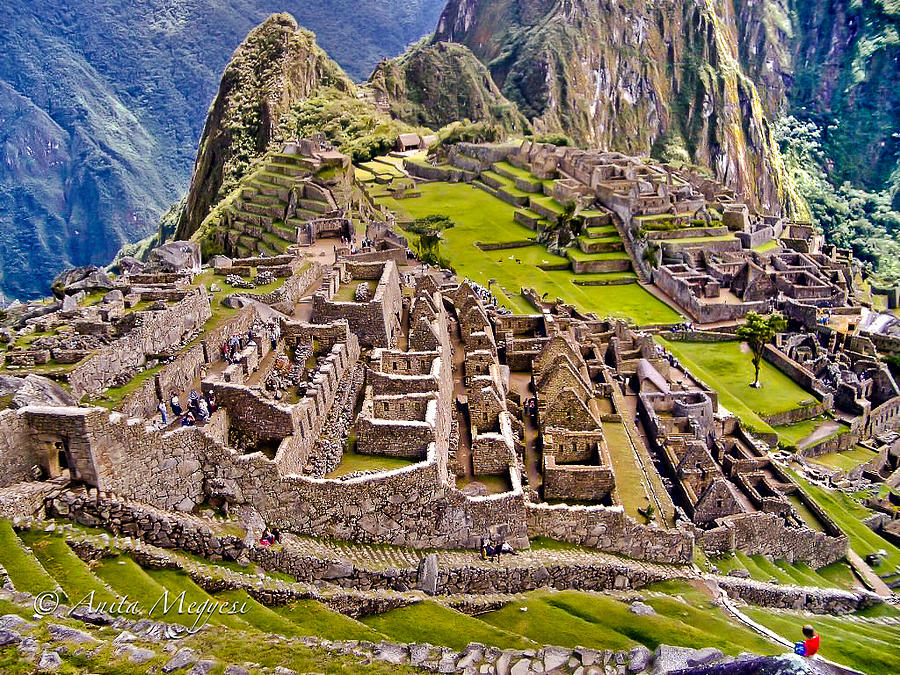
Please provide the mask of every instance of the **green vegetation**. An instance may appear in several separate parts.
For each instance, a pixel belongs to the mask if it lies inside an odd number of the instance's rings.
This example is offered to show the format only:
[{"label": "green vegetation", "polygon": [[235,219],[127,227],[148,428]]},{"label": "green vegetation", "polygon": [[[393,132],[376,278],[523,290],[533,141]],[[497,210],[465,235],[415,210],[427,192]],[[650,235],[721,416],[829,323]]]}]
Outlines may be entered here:
[{"label": "green vegetation", "polygon": [[743,569],[748,571],[752,579],[767,582],[774,579],[781,583],[827,588],[838,588],[851,589],[858,585],[846,562],[840,562],[815,570],[805,563],[789,563],[783,559],[772,562],[760,555],[748,556],[740,551],[733,554],[714,558],[710,562],[716,565],[720,574],[727,575],[731,570]]},{"label": "green vegetation", "polygon": [[[775,430],[781,442],[790,447],[802,448],[810,445],[812,441],[801,442],[825,425],[835,427],[834,430],[815,439],[816,443],[827,441],[849,432],[849,427],[845,424],[836,422],[829,417],[819,416],[812,419],[786,425],[776,426]],[[831,453],[843,455],[845,453]],[[820,457],[815,459],[820,462]]]},{"label": "green vegetation", "polygon": [[890,571],[900,570],[900,549],[881,537],[866,526],[861,521],[871,515],[871,511],[864,507],[850,496],[840,491],[832,491],[813,485],[791,470],[791,474],[804,490],[849,537],[851,548],[862,557],[883,549],[888,553],[886,561],[875,570],[880,574]]},{"label": "green vegetation", "polygon": [[759,390],[748,386],[748,381],[753,373],[749,360],[749,350],[738,341],[717,343],[669,341],[659,337],[660,342],[669,350],[695,375],[718,392],[720,405],[741,419],[747,428],[768,433],[775,433],[774,429],[763,421],[761,417],[784,412],[811,404],[814,400],[813,396],[772,365],[765,361],[760,362],[760,380],[763,385]]},{"label": "green vegetation", "polygon": [[862,446],[856,446],[846,451],[829,453],[815,457],[812,461],[837,469],[848,472],[860,465],[865,463],[877,457],[878,453]]},{"label": "green vegetation", "polygon": [[23,543],[14,531],[9,521],[0,520],[0,563],[6,570],[14,586],[18,590],[31,593],[35,595],[53,590],[57,585],[54,579],[49,575],[33,555],[25,549]]},{"label": "green vegetation", "polygon": [[448,42],[433,43],[428,35],[396,60],[381,62],[370,79],[370,84],[390,105],[392,115],[410,124],[437,129],[460,120],[483,120],[511,132],[520,132],[529,126],[514,104],[503,97],[486,68],[465,45]]},{"label": "green vegetation", "polygon": [[293,623],[300,635],[313,635],[333,640],[364,640],[377,641],[384,637],[359,621],[355,620],[329,609],[320,603],[313,600],[301,600],[290,604],[273,607],[272,611]]},{"label": "green vegetation", "polygon": [[635,454],[632,443],[626,431],[624,424],[620,422],[603,422],[602,426],[614,472],[616,476],[616,491],[627,514],[639,522],[645,522],[639,511],[652,503],[648,495],[648,490],[644,476]]},{"label": "green vegetation", "polygon": [[788,639],[798,641],[802,639],[800,628],[807,623],[812,624],[822,638],[820,652],[825,657],[838,663],[870,673],[900,673],[900,655],[896,648],[900,635],[896,628],[872,623],[854,623],[842,617],[811,616],[801,613],[748,608],[743,610],[749,617]]},{"label": "green vegetation", "polygon": [[[636,618],[625,603],[606,595],[572,591],[534,591],[523,600],[511,603],[501,609],[481,616],[482,620],[504,630],[523,635],[542,644],[555,644],[567,647],[581,646],[602,649],[627,649],[640,642],[652,650],[662,643],[693,647],[717,647],[730,654],[748,651],[764,654],[778,653],[780,649],[747,629],[730,620],[701,593],[684,584],[671,583],[654,587],[660,589],[645,601],[657,611],[658,615]],[[687,603],[675,598],[675,594],[685,597]]]},{"label": "green vegetation", "polygon": [[[576,275],[570,270],[539,270],[539,264],[552,264],[562,259],[539,248],[482,251],[475,243],[521,242],[533,239],[535,233],[513,220],[514,207],[473,186],[460,183],[429,183],[420,186],[421,198],[406,200],[396,200],[388,196],[375,198],[379,202],[399,214],[401,228],[404,218],[408,221],[435,213],[450,213],[456,227],[445,231],[441,246],[441,254],[460,277],[466,277],[487,287],[492,279],[491,289],[503,304],[518,313],[534,313],[534,309],[519,293],[521,287],[530,286],[550,300],[560,298],[586,311],[595,312],[602,317],[607,315],[631,318],[641,325],[653,323],[675,323],[681,319],[677,313],[636,284],[609,286],[577,286],[574,282],[602,278],[602,275]],[[415,235],[405,232],[414,244]]]},{"label": "green vegetation", "polygon": [[766,316],[761,315],[755,312],[749,312],[743,325],[739,326],[736,334],[739,339],[747,343],[752,353],[752,362],[754,367],[755,377],[753,382],[750,386],[757,388],[761,387],[760,378],[760,365],[765,347],[771,343],[777,333],[785,330],[787,326],[787,320],[780,314],[773,314]]},{"label": "green vegetation", "polygon": [[71,603],[78,603],[93,593],[96,601],[114,602],[116,598],[115,594],[99,579],[95,576],[87,564],[75,555],[61,536],[31,530],[22,532],[20,536],[23,542],[29,546],[45,570],[56,580]]},{"label": "green vegetation", "polygon": [[373,455],[359,454],[351,449],[346,449],[343,454],[341,462],[336,469],[326,477],[331,478],[337,478],[361,471],[387,471],[407,467],[415,462],[406,459]]},{"label": "green vegetation", "polygon": [[506,135],[502,127],[487,122],[456,121],[440,129],[438,133],[438,140],[430,151],[454,145],[461,142],[474,143],[489,143],[501,140]]},{"label": "green vegetation", "polygon": [[462,650],[469,642],[477,642],[502,648],[527,648],[531,645],[519,636],[518,631],[508,631],[462,613],[430,601],[426,601],[361,619],[363,623],[397,641],[427,643],[448,646],[454,649]]},{"label": "green vegetation", "polygon": [[[900,213],[898,209],[898,174],[894,168],[887,168],[881,179],[893,170],[895,177],[886,181],[879,193],[849,183],[833,184],[824,167],[831,165],[839,172],[847,172],[847,167],[833,164],[834,141],[852,129],[878,133],[867,109],[865,122],[861,124],[855,104],[846,115],[840,115],[841,123],[827,127],[828,134],[823,137],[823,130],[813,121],[802,122],[791,116],[783,117],[775,127],[775,133],[788,167],[800,192],[809,204],[814,221],[820,226],[831,243],[852,249],[855,255],[868,262],[883,284],[896,284],[900,279],[900,243],[896,240],[900,229]],[[841,151],[845,158],[861,151],[858,146]],[[866,158],[860,168],[866,172],[876,167]],[[848,118],[857,120],[847,125]]]}]

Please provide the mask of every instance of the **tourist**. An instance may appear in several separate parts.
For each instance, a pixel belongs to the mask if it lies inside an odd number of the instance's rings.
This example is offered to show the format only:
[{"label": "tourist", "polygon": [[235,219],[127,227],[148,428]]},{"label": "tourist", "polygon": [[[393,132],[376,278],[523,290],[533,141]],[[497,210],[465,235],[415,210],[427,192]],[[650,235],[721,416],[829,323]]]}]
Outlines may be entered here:
[{"label": "tourist", "polygon": [[259,543],[264,546],[269,546],[274,545],[275,539],[270,530],[266,527],[262,536]]},{"label": "tourist", "polygon": [[157,408],[157,412],[159,412],[163,426],[167,426],[167,413],[165,404],[163,401],[159,401]]},{"label": "tourist", "polygon": [[191,427],[195,426],[196,422],[194,415],[190,412],[189,412],[181,418],[181,427]]},{"label": "tourist", "polygon": [[206,400],[210,414],[214,413],[217,408],[216,398],[213,390],[208,390],[205,395]]},{"label": "tourist", "polygon": [[199,413],[199,407],[198,394],[195,389],[190,391],[189,398],[189,402],[188,406],[189,410],[195,414],[195,415]]},{"label": "tourist", "polygon": [[208,405],[206,399],[201,397],[198,402],[198,416],[200,420],[204,424],[208,422],[210,415]]},{"label": "tourist", "polygon": [[803,626],[802,631],[804,637],[804,641],[796,643],[795,648],[795,653],[802,656],[809,658],[813,657],[819,650],[820,642],[820,638],[813,627],[808,624]]},{"label": "tourist", "polygon": [[173,413],[176,417],[180,417],[183,413],[183,409],[180,403],[179,397],[174,393],[170,400],[170,405],[172,409]]}]

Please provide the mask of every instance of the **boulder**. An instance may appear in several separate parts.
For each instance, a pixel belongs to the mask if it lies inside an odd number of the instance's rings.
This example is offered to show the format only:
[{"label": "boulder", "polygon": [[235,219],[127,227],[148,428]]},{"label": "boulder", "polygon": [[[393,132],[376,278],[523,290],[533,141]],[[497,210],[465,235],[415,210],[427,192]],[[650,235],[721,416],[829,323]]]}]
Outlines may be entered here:
[{"label": "boulder", "polygon": [[152,250],[149,255],[149,260],[153,267],[163,272],[173,273],[188,270],[198,270],[201,266],[201,253],[199,244],[195,242],[177,241],[159,247]]},{"label": "boulder", "polygon": [[226,256],[222,255],[216,255],[211,259],[210,263],[213,268],[217,270],[219,269],[232,267],[233,263],[232,259]]},{"label": "boulder", "polygon": [[62,299],[66,290],[69,286],[86,278],[100,269],[95,266],[86,266],[82,267],[69,268],[59,273],[54,279],[51,284],[51,290],[56,297]]},{"label": "boulder", "polygon": [[630,605],[629,609],[631,613],[641,616],[648,616],[656,614],[656,611],[650,606],[640,601],[635,601]]},{"label": "boulder", "polygon": [[642,645],[638,645],[631,649],[629,653],[628,671],[632,673],[639,673],[645,670],[649,667],[652,658],[652,654],[646,646]]},{"label": "boulder", "polygon": [[138,274],[145,272],[146,268],[146,264],[131,256],[124,256],[117,261],[116,265],[120,273],[127,275]]},{"label": "boulder", "polygon": [[124,305],[124,295],[122,291],[118,289],[114,289],[105,295],[103,299],[103,304],[120,304]]},{"label": "boulder", "polygon": [[696,649],[677,647],[663,644],[658,646],[654,656],[654,664],[653,671],[654,675],[665,675],[673,672],[680,671],[714,663],[724,658],[723,654],[720,650],[712,648]]},{"label": "boulder", "polygon": [[63,661],[58,653],[54,651],[44,651],[38,664],[38,670],[41,672],[50,672],[55,671],[63,665]]},{"label": "boulder", "polygon": [[[23,379],[13,395],[11,401],[11,406],[17,409],[30,405],[53,406],[77,406],[79,401],[55,382],[45,377],[29,374]],[[4,381],[19,378],[9,378],[3,377]]]},{"label": "boulder", "polygon": [[77,281],[66,286],[64,290],[66,295],[71,295],[81,291],[88,293],[99,290],[112,290],[115,286],[113,282],[108,275],[101,271],[97,270]]},{"label": "boulder", "polygon": [[426,593],[434,596],[437,592],[439,576],[438,559],[436,554],[430,554],[421,558],[418,570],[418,588]]}]

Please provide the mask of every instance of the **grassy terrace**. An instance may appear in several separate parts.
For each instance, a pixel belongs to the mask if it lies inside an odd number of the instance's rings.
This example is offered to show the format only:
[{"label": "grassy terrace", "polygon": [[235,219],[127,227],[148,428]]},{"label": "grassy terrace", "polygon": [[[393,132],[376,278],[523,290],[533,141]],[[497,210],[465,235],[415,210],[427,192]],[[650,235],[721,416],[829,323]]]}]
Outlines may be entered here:
[{"label": "grassy terrace", "polygon": [[800,627],[806,623],[812,623],[822,637],[820,652],[824,657],[867,673],[900,673],[900,652],[896,649],[900,640],[900,627],[850,621],[846,617],[812,616],[803,613],[749,608],[744,611],[749,617],[783,636],[797,641],[801,640]]},{"label": "grassy terrace", "polygon": [[816,457],[811,461],[836,469],[848,472],[878,456],[877,452],[871,450],[861,446],[856,446],[846,451],[840,452],[829,453]]},{"label": "grassy terrace", "polygon": [[[775,427],[775,430],[781,440],[786,444],[798,447],[804,447],[811,444],[829,440],[846,433],[850,430],[848,425],[840,423],[837,429],[832,432],[812,441],[802,442],[806,439],[820,428],[823,424],[831,422],[830,418],[821,416],[808,420],[792,424]],[[870,453],[870,458],[875,454]]]},{"label": "grassy terrace", "polygon": [[746,347],[738,341],[710,343],[669,341],[659,337],[660,342],[668,349],[695,375],[718,392],[720,405],[741,419],[745,426],[752,430],[767,433],[777,433],[762,417],[795,409],[814,402],[815,398],[767,361],[762,360],[760,373],[761,389],[756,389],[749,386],[753,379],[753,367],[750,354]]},{"label": "grassy terrace", "polygon": [[[570,591],[537,591],[527,594],[524,599],[510,604],[501,609],[479,616],[481,620],[503,630],[519,634],[543,644],[553,644],[573,648],[577,646],[599,649],[628,649],[637,644],[643,644],[652,650],[662,643],[693,647],[717,647],[730,654],[748,651],[764,654],[775,654],[783,650],[728,618],[713,606],[704,594],[685,584],[668,583],[654,586],[657,592],[647,593],[646,602],[657,611],[657,615],[636,617],[625,603],[607,595]],[[686,602],[675,598],[676,594],[684,598]]]},{"label": "grassy terrace", "polygon": [[884,563],[874,570],[879,574],[900,570],[900,549],[871,530],[860,521],[873,513],[847,494],[839,491],[829,490],[813,485],[791,470],[791,474],[807,493],[849,537],[851,548],[862,557],[884,549],[888,554]]},{"label": "grassy terrace", "polygon": [[341,285],[332,300],[336,302],[353,302],[355,298],[355,294],[357,287],[363,284],[367,285],[370,293],[370,297],[373,296],[378,282],[369,280],[367,281],[352,281],[351,283]]},{"label": "grassy terrace", "polygon": [[603,422],[602,426],[604,435],[607,441],[618,494],[627,515],[632,517],[638,522],[644,522],[644,518],[639,514],[638,509],[646,508],[650,501],[645,483],[645,478],[638,464],[631,441],[622,422]]},{"label": "grassy terrace", "polygon": [[804,563],[789,563],[784,560],[769,561],[762,555],[748,556],[740,551],[732,555],[714,558],[710,561],[717,566],[720,574],[726,574],[732,570],[743,569],[748,571],[752,579],[768,582],[774,579],[780,583],[815,587],[852,589],[857,585],[854,575],[846,563],[840,562],[816,570]]},{"label": "grassy terrace", "polygon": [[344,450],[341,462],[335,470],[325,477],[330,478],[337,478],[361,471],[387,471],[406,467],[416,463],[406,459],[373,455],[359,454],[352,450]]},{"label": "grassy terrace", "polygon": [[[515,242],[533,239],[535,233],[513,220],[514,207],[475,187],[461,183],[430,183],[419,186],[422,198],[397,201],[383,194],[375,198],[377,202],[396,212],[400,218],[409,220],[433,214],[448,214],[457,225],[443,233],[444,238],[440,251],[460,277],[466,277],[486,286],[492,278],[498,283],[492,288],[504,305],[519,313],[531,313],[536,310],[518,293],[523,286],[530,286],[549,299],[560,298],[584,311],[594,312],[601,316],[615,316],[632,319],[640,325],[677,322],[681,319],[677,313],[636,284],[621,286],[575,286],[574,280],[599,279],[604,275],[576,275],[570,270],[546,271],[539,269],[535,262],[558,259],[548,253],[518,249],[483,251],[476,246],[477,242]],[[416,241],[415,235],[404,232],[411,241]],[[498,284],[507,293],[497,293]]]}]

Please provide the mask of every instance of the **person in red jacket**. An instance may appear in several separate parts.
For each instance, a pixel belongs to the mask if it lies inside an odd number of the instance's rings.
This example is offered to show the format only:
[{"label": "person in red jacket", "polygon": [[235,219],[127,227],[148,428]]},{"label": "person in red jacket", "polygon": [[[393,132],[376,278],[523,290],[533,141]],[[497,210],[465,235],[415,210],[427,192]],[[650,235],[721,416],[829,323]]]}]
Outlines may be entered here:
[{"label": "person in red jacket", "polygon": [[802,631],[804,638],[804,642],[798,642],[795,646],[795,653],[809,658],[813,656],[818,652],[820,645],[820,637],[811,625],[804,625]]}]

